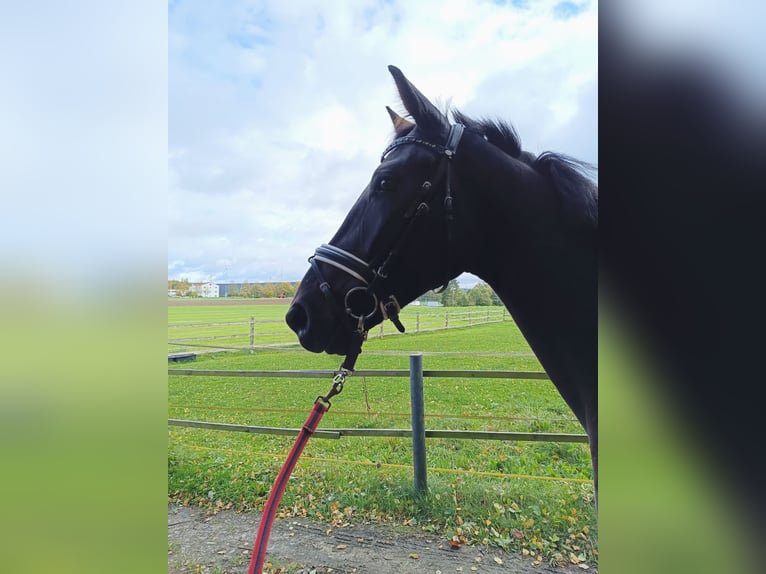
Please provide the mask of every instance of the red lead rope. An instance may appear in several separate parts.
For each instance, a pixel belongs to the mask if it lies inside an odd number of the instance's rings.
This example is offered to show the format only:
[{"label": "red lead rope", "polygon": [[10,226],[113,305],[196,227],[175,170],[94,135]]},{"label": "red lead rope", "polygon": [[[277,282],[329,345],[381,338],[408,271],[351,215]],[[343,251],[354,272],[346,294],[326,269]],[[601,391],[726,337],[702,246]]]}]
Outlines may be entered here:
[{"label": "red lead rope", "polygon": [[330,392],[324,397],[318,397],[310,414],[302,428],[273,486],[263,512],[247,574],[262,574],[269,537],[279,504],[290,476],[297,463],[302,451],[324,415],[329,409],[331,404],[329,399],[342,391],[346,376],[350,371],[341,371],[333,380],[333,386]]},{"label": "red lead rope", "polygon": [[273,486],[263,512],[250,563],[247,574],[262,574],[268,542],[273,522],[281,499],[290,476],[306,444],[329,407],[317,400],[308,418],[304,424]]}]

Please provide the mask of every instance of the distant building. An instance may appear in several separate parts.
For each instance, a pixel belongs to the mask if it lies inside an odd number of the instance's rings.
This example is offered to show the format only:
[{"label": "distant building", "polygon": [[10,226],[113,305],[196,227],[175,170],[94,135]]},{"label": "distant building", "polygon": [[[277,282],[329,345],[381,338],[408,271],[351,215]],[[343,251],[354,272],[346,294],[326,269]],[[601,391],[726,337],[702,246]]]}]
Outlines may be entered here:
[{"label": "distant building", "polygon": [[177,297],[178,295],[178,294],[177,290],[170,290],[169,288],[168,293],[168,297]]},{"label": "distant building", "polygon": [[211,282],[205,283],[194,283],[190,285],[190,291],[204,298],[215,298],[219,297],[219,285]]},{"label": "distant building", "polygon": [[226,284],[218,284],[219,290],[219,296],[222,297],[234,296],[239,295],[243,283],[230,283]]}]

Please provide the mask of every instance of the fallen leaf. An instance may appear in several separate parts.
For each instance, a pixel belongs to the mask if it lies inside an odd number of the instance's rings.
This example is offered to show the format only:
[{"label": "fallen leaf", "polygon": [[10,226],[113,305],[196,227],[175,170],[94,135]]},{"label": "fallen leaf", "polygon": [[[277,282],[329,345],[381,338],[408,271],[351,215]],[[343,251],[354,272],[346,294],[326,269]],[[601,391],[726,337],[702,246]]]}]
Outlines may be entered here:
[{"label": "fallen leaf", "polygon": [[411,559],[419,559],[419,555],[416,553],[412,553],[407,556]]},{"label": "fallen leaf", "polygon": [[453,539],[449,539],[448,541],[453,548],[460,548],[462,544],[460,542]]},{"label": "fallen leaf", "polygon": [[575,554],[571,553],[570,552],[569,559],[572,564],[578,564],[580,561],[578,557]]},{"label": "fallen leaf", "polygon": [[533,526],[535,522],[533,518],[529,518],[523,522],[523,526],[527,529],[532,527]]},{"label": "fallen leaf", "polygon": [[524,538],[524,533],[516,529],[513,529],[511,533],[513,539],[520,539]]},{"label": "fallen leaf", "polygon": [[341,550],[348,548],[346,544],[340,544],[336,546],[336,549]]},{"label": "fallen leaf", "polygon": [[588,565],[584,563],[579,563],[578,566],[579,567],[582,569],[589,569],[589,565]]},{"label": "fallen leaf", "polygon": [[494,556],[494,560],[497,564],[501,565],[503,564],[503,560],[500,558],[496,556],[495,558]]}]

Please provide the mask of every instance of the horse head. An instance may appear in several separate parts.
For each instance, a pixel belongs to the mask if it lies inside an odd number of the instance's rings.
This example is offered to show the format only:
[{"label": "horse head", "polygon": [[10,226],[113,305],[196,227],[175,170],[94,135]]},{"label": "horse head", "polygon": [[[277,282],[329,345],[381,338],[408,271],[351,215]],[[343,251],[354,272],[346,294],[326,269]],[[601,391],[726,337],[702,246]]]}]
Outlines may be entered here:
[{"label": "horse head", "polygon": [[310,351],[344,355],[354,344],[354,335],[364,333],[388,317],[403,331],[397,317],[399,309],[426,291],[440,286],[459,274],[461,269],[450,239],[452,213],[451,206],[452,167],[463,131],[463,125],[451,126],[448,120],[397,68],[389,66],[402,102],[414,124],[387,107],[395,132],[395,138],[382,155],[381,162],[329,244],[321,245],[310,259],[311,267],[303,278],[286,317],[287,324],[296,332],[303,347]]}]

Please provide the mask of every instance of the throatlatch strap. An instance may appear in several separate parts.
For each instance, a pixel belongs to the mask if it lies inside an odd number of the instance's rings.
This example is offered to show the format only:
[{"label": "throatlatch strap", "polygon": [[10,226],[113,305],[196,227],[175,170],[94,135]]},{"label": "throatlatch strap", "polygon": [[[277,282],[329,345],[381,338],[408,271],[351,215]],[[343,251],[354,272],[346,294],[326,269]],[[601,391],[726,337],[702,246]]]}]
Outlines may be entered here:
[{"label": "throatlatch strap", "polygon": [[323,416],[329,408],[318,399],[315,404],[308,418],[304,424],[274,484],[264,509],[250,562],[248,569],[248,574],[262,574],[268,542],[273,522],[282,496],[290,476],[307,442],[316,429]]}]

